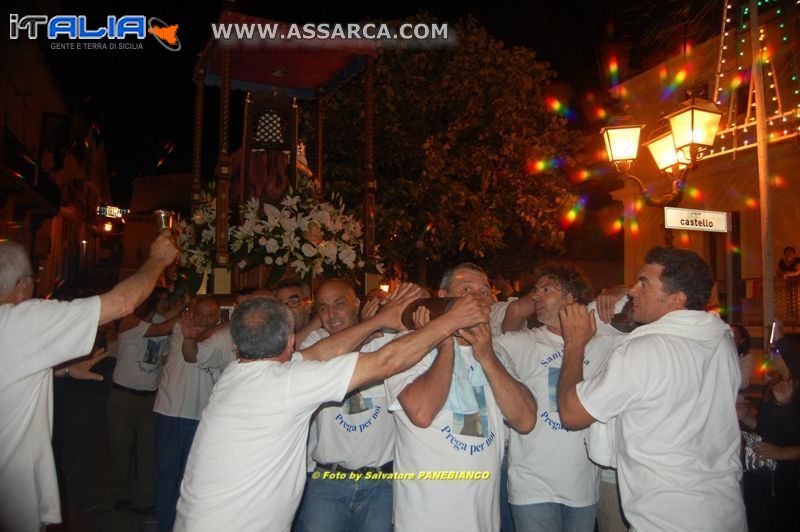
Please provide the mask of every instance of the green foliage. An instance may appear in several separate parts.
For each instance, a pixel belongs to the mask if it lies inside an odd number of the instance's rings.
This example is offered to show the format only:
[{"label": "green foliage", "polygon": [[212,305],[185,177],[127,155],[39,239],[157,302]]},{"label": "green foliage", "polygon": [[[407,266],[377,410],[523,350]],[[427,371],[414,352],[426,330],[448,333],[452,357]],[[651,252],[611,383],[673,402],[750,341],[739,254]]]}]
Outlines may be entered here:
[{"label": "green foliage", "polygon": [[[534,51],[518,47],[508,48],[493,38],[471,17],[450,26],[457,36],[457,45],[423,49],[383,48],[375,63],[375,165],[378,182],[377,205],[377,237],[385,264],[407,274],[418,255],[448,265],[467,259],[491,263],[515,252],[510,246],[526,245],[541,251],[559,252],[563,246],[560,218],[573,202],[568,180],[556,170],[533,173],[534,161],[559,157],[568,164],[580,146],[580,137],[567,129],[565,119],[546,109],[544,91],[554,75],[546,63],[537,60]],[[363,173],[364,90],[363,74],[326,98],[325,134],[325,188],[340,192],[351,206],[360,204]]]}]

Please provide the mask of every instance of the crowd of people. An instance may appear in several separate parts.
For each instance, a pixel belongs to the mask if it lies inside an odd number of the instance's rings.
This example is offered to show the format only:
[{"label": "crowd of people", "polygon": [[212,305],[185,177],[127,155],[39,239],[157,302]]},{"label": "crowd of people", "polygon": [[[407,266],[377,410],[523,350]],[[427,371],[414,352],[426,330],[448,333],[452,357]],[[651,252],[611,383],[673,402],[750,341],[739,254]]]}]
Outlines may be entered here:
[{"label": "crowd of people", "polygon": [[[432,295],[416,285],[403,284],[391,294],[371,290],[362,304],[351,282],[341,279],[321,280],[313,296],[302,281],[286,278],[273,288],[240,295],[231,321],[222,322],[219,302],[210,296],[173,298],[155,284],[178,252],[167,231],[158,237],[143,268],[104,295],[70,302],[32,300],[31,266],[21,246],[0,242],[0,350],[7,361],[0,388],[4,416],[0,425],[0,530],[33,531],[61,519],[51,444],[52,368],[90,353],[98,326],[117,321],[116,362],[108,402],[114,508],[156,514],[159,530],[370,530],[580,531],[665,530],[732,531],[795,522],[799,448],[795,375],[800,375],[800,342],[788,335],[780,346],[788,370],[767,395],[757,415],[739,405],[741,342],[716,314],[704,310],[714,282],[708,265],[688,249],[655,248],[648,253],[633,287],[606,290],[592,302],[589,284],[576,268],[553,263],[536,270],[532,290],[499,303],[485,270],[471,263],[458,264],[444,275],[435,296],[456,298],[448,311],[437,317],[423,305],[414,312],[412,328],[403,324],[402,313],[412,301]],[[740,422],[764,437],[756,452],[779,463],[773,477],[742,475]],[[62,369],[71,378],[97,378],[89,368],[107,353],[99,351]],[[632,327],[618,326],[621,312],[630,310]],[[763,488],[767,478],[774,484],[772,496]]]}]

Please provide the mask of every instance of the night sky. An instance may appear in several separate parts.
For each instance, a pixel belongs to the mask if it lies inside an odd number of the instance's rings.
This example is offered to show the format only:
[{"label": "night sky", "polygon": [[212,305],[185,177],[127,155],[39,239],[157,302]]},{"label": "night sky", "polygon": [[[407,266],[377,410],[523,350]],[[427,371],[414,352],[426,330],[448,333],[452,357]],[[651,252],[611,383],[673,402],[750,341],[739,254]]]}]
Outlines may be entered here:
[{"label": "night sky", "polygon": [[[114,201],[126,202],[132,179],[138,176],[191,171],[194,85],[191,76],[197,56],[210,36],[210,23],[216,20],[224,5],[219,1],[175,2],[132,2],[98,3],[81,0],[72,2],[38,1],[32,9],[27,3],[12,2],[10,14],[86,14],[90,24],[99,25],[107,15],[139,14],[164,20],[168,24],[179,24],[180,52],[168,53],[151,38],[144,41],[144,50],[50,50],[46,39],[39,39],[44,55],[72,111],[81,113],[97,124],[105,141]],[[239,1],[235,8],[241,12],[286,22],[341,23],[378,19],[398,19],[426,11],[442,22],[451,22],[470,13],[494,36],[509,46],[529,46],[558,73],[557,81],[571,84],[577,90],[597,90],[609,87],[603,76],[601,44],[619,40],[640,55],[664,46],[679,19],[683,35],[716,27],[717,0],[645,2],[614,0],[605,2],[529,2],[524,6],[490,2],[446,8],[429,1],[390,6],[386,1],[343,6],[336,1],[307,12],[299,2]],[[239,144],[236,132],[232,134],[232,148]],[[207,100],[218,100],[211,93]]]}]

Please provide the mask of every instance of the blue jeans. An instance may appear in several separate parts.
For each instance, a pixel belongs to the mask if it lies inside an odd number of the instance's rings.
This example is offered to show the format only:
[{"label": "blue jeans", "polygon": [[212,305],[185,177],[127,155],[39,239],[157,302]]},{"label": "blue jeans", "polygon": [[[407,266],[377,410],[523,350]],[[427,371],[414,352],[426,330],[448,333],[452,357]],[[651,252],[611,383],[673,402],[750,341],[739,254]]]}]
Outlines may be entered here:
[{"label": "blue jeans", "polygon": [[199,421],[190,419],[167,416],[155,412],[155,501],[159,532],[172,532],[176,514],[176,506],[180,493],[180,486],[189,453]]},{"label": "blue jeans", "polygon": [[516,530],[520,532],[593,532],[594,528],[597,509],[597,504],[584,507],[571,507],[558,503],[538,503],[526,505],[510,505]]},{"label": "blue jeans", "polygon": [[[353,531],[376,532],[389,532],[393,531],[392,520],[392,485],[390,480],[339,480],[318,478],[309,480],[293,528],[294,532],[342,532]],[[315,472],[321,474],[325,472],[318,468]]]}]

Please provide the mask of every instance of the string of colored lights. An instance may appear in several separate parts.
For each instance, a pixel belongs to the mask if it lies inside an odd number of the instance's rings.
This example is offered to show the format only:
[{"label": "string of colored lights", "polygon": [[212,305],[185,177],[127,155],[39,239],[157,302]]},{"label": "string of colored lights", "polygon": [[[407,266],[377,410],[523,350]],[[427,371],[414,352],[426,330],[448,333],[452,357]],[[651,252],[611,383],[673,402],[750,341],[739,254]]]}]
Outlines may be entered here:
[{"label": "string of colored lights", "polygon": [[[720,37],[719,61],[715,78],[715,102],[719,105],[728,104],[728,119],[717,132],[718,142],[705,157],[709,158],[753,148],[757,145],[753,123],[755,119],[754,112],[753,83],[748,62],[747,40],[751,32],[749,26],[749,6],[743,4],[739,11],[740,19],[736,28],[732,28],[732,4],[726,1],[724,5],[723,31]],[[800,130],[800,92],[797,71],[797,52],[792,45],[786,21],[787,15],[779,0],[762,0],[757,3],[764,22],[758,32],[764,75],[764,86],[770,92],[766,93],[769,134],[769,142],[782,141],[797,137]],[[737,89],[746,82],[748,86],[748,100],[743,123],[737,124]],[[733,56],[737,63],[735,70],[730,66],[731,57],[730,42],[733,36],[735,40],[737,53]],[[781,83],[793,85],[790,91],[781,91]],[[727,74],[731,77],[730,82],[726,84],[723,80]],[[786,97],[794,101],[787,106]],[[786,66],[779,67],[778,62],[783,62]],[[795,122],[794,127],[790,122],[793,118]]]}]

